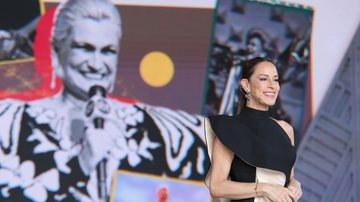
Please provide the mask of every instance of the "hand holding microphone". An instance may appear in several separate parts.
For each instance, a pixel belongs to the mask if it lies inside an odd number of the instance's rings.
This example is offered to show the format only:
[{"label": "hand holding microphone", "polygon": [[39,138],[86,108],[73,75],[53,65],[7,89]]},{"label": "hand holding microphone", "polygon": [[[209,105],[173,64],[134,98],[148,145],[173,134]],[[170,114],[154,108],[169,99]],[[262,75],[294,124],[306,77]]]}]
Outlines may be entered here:
[{"label": "hand holding microphone", "polygon": [[110,104],[106,98],[106,91],[104,87],[98,86],[92,86],[89,91],[89,99],[85,106],[85,115],[91,124],[87,127],[83,144],[83,149],[81,153],[82,157],[80,161],[80,165],[83,169],[84,173],[88,175],[96,168],[98,185],[98,190],[99,198],[103,201],[107,201],[107,193],[106,180],[107,176],[106,169],[106,160],[105,158],[111,144],[111,139],[106,131],[105,124],[106,118],[109,114],[111,110]]}]

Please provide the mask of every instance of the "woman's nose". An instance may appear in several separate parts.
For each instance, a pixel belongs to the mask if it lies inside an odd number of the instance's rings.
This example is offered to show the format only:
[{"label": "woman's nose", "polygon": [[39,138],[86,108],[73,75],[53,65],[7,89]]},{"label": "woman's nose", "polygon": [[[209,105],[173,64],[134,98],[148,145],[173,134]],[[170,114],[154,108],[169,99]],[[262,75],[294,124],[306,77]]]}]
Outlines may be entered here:
[{"label": "woman's nose", "polygon": [[103,64],[101,60],[102,60],[101,56],[102,57],[100,52],[99,51],[95,51],[92,55],[88,62],[88,65],[90,69],[94,71],[98,71],[102,69],[103,69]]},{"label": "woman's nose", "polygon": [[273,81],[270,79],[269,78],[268,87],[273,88],[274,86],[274,81]]}]

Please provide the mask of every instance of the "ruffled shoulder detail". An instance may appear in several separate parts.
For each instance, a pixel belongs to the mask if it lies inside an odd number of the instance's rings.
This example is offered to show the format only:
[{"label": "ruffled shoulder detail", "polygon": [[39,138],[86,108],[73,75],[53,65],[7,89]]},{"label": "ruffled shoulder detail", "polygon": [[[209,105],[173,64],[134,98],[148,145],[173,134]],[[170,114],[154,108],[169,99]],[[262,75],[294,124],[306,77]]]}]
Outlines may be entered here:
[{"label": "ruffled shoulder detail", "polygon": [[258,154],[258,149],[260,142],[259,138],[256,133],[252,131],[235,117],[224,115],[208,116],[208,120],[206,124],[211,128],[205,129],[206,139],[210,139],[215,137],[209,137],[209,133],[213,133],[218,139],[236,155],[251,166],[258,167],[262,167],[263,157]]},{"label": "ruffled shoulder detail", "polygon": [[[205,117],[205,134],[208,152],[211,161],[212,146],[214,138],[216,137],[237,156],[246,163],[254,167],[264,168],[279,171],[283,173],[289,178],[294,161],[293,155],[289,155],[289,153],[293,154],[294,148],[286,142],[284,144],[284,132],[274,121],[270,120],[271,128],[268,134],[261,134],[257,133],[246,125],[237,117],[222,115],[217,115],[213,116]],[[274,130],[277,134],[271,134]],[[270,134],[271,138],[268,138]]]}]

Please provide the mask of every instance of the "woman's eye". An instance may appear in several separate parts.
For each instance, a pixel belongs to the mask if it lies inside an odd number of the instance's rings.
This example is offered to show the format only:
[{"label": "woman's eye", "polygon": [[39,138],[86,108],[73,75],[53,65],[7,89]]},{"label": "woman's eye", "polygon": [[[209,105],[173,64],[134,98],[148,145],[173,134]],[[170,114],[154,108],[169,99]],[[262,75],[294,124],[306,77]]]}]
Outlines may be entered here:
[{"label": "woman's eye", "polygon": [[259,78],[261,82],[262,81],[266,81],[268,79],[266,78]]}]

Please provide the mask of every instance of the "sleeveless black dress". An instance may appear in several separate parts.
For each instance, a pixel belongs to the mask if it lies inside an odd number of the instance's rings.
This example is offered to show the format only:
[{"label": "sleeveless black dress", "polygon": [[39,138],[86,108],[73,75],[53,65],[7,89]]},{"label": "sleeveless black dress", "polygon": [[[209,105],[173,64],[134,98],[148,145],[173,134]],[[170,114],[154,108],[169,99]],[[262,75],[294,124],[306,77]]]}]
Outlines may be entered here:
[{"label": "sleeveless black dress", "polygon": [[[291,171],[296,159],[296,150],[292,145],[289,137],[280,125],[268,115],[268,111],[262,111],[251,108],[245,107],[237,117],[224,115],[209,116],[208,118],[213,134],[217,136],[219,140],[235,154],[232,163],[229,176],[233,181],[244,182],[264,182],[271,183],[275,180],[277,184],[286,186],[289,182]],[[254,198],[239,200],[232,201],[253,202]],[[209,132],[206,128],[206,133],[207,143],[209,144]],[[256,201],[268,201],[265,199],[258,199]],[[208,144],[208,149],[212,150],[212,146]]]}]

